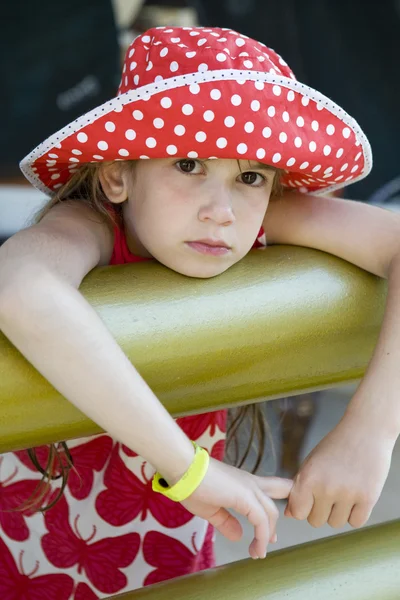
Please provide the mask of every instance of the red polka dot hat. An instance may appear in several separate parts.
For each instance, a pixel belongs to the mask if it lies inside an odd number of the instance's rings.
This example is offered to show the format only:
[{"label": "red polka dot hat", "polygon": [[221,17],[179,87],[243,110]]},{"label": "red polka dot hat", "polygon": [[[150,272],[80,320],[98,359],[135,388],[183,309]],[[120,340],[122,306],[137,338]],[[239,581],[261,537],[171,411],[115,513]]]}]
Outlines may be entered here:
[{"label": "red polka dot hat", "polygon": [[74,121],[47,139],[21,161],[21,170],[34,186],[51,195],[68,180],[80,164],[100,161],[175,157],[249,159],[271,165],[284,170],[283,185],[303,192],[326,193],[366,177],[372,166],[371,150],[367,139],[356,121],[330,99],[298,81],[282,58],[263,44],[229,29],[192,27],[152,28],[134,40],[127,51],[117,96]]}]

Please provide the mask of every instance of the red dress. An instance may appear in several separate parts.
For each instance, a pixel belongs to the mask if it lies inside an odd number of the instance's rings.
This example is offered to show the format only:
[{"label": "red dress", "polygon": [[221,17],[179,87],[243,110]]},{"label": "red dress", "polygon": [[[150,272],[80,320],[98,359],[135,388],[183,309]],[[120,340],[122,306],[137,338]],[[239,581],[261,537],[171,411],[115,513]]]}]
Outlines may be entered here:
[{"label": "red dress", "polygon": [[[133,451],[105,433],[68,442],[74,465],[62,499],[52,508],[44,513],[25,510],[17,512],[12,510],[32,495],[41,476],[31,462],[26,450],[0,456],[0,599],[5,600],[91,600],[129,591],[140,587],[214,566],[213,543],[213,529],[206,521],[194,516],[180,505],[151,490],[151,480],[155,469]],[[205,447],[213,457],[223,460],[226,423],[226,410],[178,419],[178,423],[190,438]],[[124,234],[116,227],[114,248],[110,265],[149,260],[133,255],[128,249]],[[38,460],[45,468],[49,450],[44,446],[37,449]],[[254,247],[264,245],[259,237]],[[55,490],[60,484],[57,479],[52,485]]]}]

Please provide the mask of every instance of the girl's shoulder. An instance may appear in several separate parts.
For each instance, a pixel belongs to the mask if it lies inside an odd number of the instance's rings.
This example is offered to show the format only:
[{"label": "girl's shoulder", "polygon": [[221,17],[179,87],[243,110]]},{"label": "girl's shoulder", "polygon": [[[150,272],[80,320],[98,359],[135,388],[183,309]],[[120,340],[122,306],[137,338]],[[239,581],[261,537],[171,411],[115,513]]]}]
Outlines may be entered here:
[{"label": "girl's shoulder", "polygon": [[52,207],[50,211],[33,227],[38,232],[49,232],[62,243],[73,243],[75,248],[80,248],[91,251],[91,253],[98,256],[98,262],[95,266],[103,266],[108,264],[113,251],[115,228],[112,223],[111,219],[101,214],[89,206],[77,200],[71,200],[69,201],[64,201]]}]

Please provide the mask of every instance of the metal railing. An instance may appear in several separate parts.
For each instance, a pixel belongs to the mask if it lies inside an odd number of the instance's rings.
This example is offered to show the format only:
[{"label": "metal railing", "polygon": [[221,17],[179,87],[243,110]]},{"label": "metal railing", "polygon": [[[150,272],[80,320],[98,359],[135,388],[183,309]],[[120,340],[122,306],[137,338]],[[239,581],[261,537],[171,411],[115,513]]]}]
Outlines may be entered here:
[{"label": "metal railing", "polygon": [[[183,277],[154,262],[95,269],[83,282],[81,291],[98,312],[127,355],[169,411],[176,416],[297,394],[357,380],[362,376],[375,344],[383,314],[386,294],[385,282],[345,262],[326,254],[302,248],[280,246],[251,253],[242,261],[217,278],[202,280]],[[399,541],[400,523],[395,522],[273,553],[264,561],[244,561],[113,598],[135,598],[205,600],[211,597],[223,600],[272,599],[342,600],[350,598],[388,600],[400,597],[400,562]],[[99,428],[57,393],[0,333],[0,452],[98,433]]]}]

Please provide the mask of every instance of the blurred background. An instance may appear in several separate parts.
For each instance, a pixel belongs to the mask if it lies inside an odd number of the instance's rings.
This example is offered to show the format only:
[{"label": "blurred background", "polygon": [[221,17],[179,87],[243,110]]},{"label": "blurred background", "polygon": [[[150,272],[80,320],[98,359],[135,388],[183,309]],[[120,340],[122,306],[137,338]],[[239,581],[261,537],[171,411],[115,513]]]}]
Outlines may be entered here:
[{"label": "blurred background", "polygon": [[[167,25],[229,27],[255,38],[273,48],[287,61],[298,79],[332,98],[358,121],[371,143],[374,157],[374,169],[368,178],[341,192],[344,196],[396,210],[400,208],[399,113],[400,87],[398,73],[400,54],[400,0],[381,0],[377,2],[361,0],[190,0],[98,0],[39,1],[15,0],[2,6],[0,46],[3,59],[0,66],[2,85],[0,104],[2,115],[0,154],[0,243],[29,223],[46,198],[25,180],[19,171],[18,162],[31,150],[49,135],[80,115],[114,96],[120,80],[120,65],[126,49],[134,37],[152,26]],[[340,419],[355,388],[348,387],[266,403],[265,408],[271,431],[266,459],[262,467],[261,474],[293,475],[306,455]],[[395,449],[391,472],[383,494],[370,520],[370,524],[400,517],[400,444]],[[328,527],[314,529],[308,524],[282,518],[278,527],[278,541],[273,550],[338,533]],[[232,544],[218,537],[217,554],[219,564],[245,557],[251,533],[246,525],[243,542]]]}]

